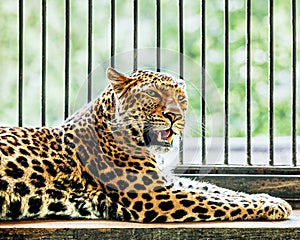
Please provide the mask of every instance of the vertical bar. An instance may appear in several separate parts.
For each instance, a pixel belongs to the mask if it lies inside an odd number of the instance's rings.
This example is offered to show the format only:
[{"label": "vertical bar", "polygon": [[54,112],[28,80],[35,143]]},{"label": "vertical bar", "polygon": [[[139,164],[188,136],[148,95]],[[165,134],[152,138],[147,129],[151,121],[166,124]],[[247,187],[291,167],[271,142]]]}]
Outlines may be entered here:
[{"label": "vertical bar", "polygon": [[114,69],[115,63],[115,0],[111,0],[111,58],[110,63],[111,67],[113,67]]},{"label": "vertical bar", "polygon": [[274,42],[273,35],[274,37],[273,16],[273,9],[274,5],[273,4],[273,0],[269,0],[269,165],[273,166],[274,164],[274,58],[273,53],[274,55]]},{"label": "vertical bar", "polygon": [[183,56],[184,50],[183,27],[183,0],[179,0],[179,55],[179,62],[180,78],[183,79],[184,64],[184,60]]},{"label": "vertical bar", "polygon": [[[179,74],[181,79],[184,79],[184,43],[183,18],[183,0],[179,0]],[[180,164],[183,164],[183,135],[181,134],[179,142],[179,160]]]},{"label": "vertical bar", "polygon": [[92,53],[93,47],[92,43],[93,31],[93,0],[88,0],[88,74],[88,88],[87,101],[90,102],[92,97],[92,73],[91,75],[92,69]]},{"label": "vertical bar", "polygon": [[135,71],[137,70],[138,62],[138,56],[137,52],[138,42],[138,0],[134,0],[133,13],[134,17],[133,22],[134,20],[134,26],[133,37],[134,41],[133,45],[134,51],[133,59],[134,63],[133,70]]},{"label": "vertical bar", "polygon": [[228,0],[224,0],[224,11],[225,9],[224,16],[224,112],[225,116],[224,123],[224,164],[228,164],[229,163],[228,158],[228,149],[229,143],[228,145],[229,139],[229,103],[228,105],[229,97],[229,15]]},{"label": "vertical bar", "polygon": [[296,11],[297,7],[296,4],[296,0],[292,0],[292,4],[291,8],[292,12],[292,163],[295,167],[297,164],[297,124],[296,126],[297,120],[297,114],[296,110],[297,108],[297,69],[297,47],[296,36],[297,38],[296,31],[296,19]]},{"label": "vertical bar", "polygon": [[201,107],[202,105],[201,114],[201,118],[202,134],[201,138],[202,146],[202,164],[205,165],[206,163],[206,12],[206,2],[205,0],[201,0],[202,5],[201,3],[202,8],[201,13],[202,22],[201,37],[201,63],[202,73],[201,71],[202,82],[201,86],[202,90],[201,89],[202,100]]},{"label": "vertical bar", "polygon": [[247,163],[248,165],[252,165],[251,160],[251,0],[247,0],[246,15],[246,76],[246,98],[247,104],[246,102],[247,111],[246,109],[247,127],[247,134],[246,132],[247,138]]},{"label": "vertical bar", "polygon": [[156,71],[159,72],[161,71],[161,2],[160,0],[156,0]]},{"label": "vertical bar", "polygon": [[65,119],[68,118],[69,112],[69,74],[70,54],[70,0],[65,0],[65,97],[64,102],[65,100],[64,113],[64,117]]},{"label": "vertical bar", "polygon": [[19,45],[19,61],[18,78],[19,76],[18,83],[18,125],[21,127],[23,124],[23,14],[24,10],[23,9],[24,5],[23,0],[19,0],[19,37],[18,41]]},{"label": "vertical bar", "polygon": [[41,125],[44,126],[46,125],[46,53],[47,55],[46,48],[46,43],[47,45],[46,38],[46,16],[47,2],[48,1],[44,0],[42,2],[42,74],[41,93]]}]

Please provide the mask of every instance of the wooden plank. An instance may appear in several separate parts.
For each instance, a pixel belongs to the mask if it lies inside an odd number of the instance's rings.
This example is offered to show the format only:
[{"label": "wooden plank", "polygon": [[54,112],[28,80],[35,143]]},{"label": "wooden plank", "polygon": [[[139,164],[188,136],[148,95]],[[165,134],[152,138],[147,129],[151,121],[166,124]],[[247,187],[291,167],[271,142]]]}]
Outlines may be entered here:
[{"label": "wooden plank", "polygon": [[300,208],[300,168],[286,167],[253,167],[249,166],[245,167],[237,166],[193,166],[178,166],[175,170],[175,174],[182,177],[186,177],[200,181],[208,182],[224,188],[250,193],[267,193],[271,195],[283,198],[289,201],[294,208]]},{"label": "wooden plank", "polygon": [[2,240],[11,239],[22,239],[39,240],[37,239],[52,240],[54,239],[63,240],[67,239],[72,240],[98,240],[102,239],[109,240],[123,239],[138,240],[172,240],[185,239],[189,240],[198,239],[213,239],[217,240],[232,239],[258,239],[262,240],[264,239],[268,240],[272,239],[276,240],[285,239],[300,239],[300,229],[294,229],[292,230],[288,229],[228,229],[181,229],[183,228],[175,229],[151,229],[146,228],[142,229],[82,229],[83,230],[75,229],[61,229],[50,231],[46,229],[39,229],[32,231],[28,229],[18,230],[13,230],[0,236]]},{"label": "wooden plank", "polygon": [[199,165],[178,165],[175,170],[175,174],[183,175],[184,174],[236,174],[259,175],[296,175],[294,176],[300,175],[300,167],[280,166],[253,166],[227,165],[207,165],[203,166]]},{"label": "wooden plank", "polygon": [[95,239],[152,239],[158,240],[163,239],[231,239],[237,238],[254,239],[300,239],[300,210],[293,212],[289,220],[281,221],[247,221],[225,222],[195,223],[181,223],[159,224],[144,224],[97,220],[89,221],[33,221],[11,222],[0,222],[0,240],[11,239],[86,239],[92,240]]}]

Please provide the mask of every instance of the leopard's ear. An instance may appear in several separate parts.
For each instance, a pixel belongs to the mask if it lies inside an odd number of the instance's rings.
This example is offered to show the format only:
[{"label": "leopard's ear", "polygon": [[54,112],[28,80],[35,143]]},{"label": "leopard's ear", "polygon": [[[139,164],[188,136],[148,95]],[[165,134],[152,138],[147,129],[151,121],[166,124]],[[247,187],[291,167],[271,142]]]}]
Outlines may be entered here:
[{"label": "leopard's ear", "polygon": [[113,82],[118,82],[125,81],[129,78],[128,77],[121,73],[115,70],[115,69],[111,67],[110,66],[107,70],[106,74],[108,79]]},{"label": "leopard's ear", "polygon": [[124,94],[124,93],[128,88],[128,87],[133,80],[134,82],[134,78],[129,77],[115,70],[114,68],[110,67],[107,70],[106,75],[107,73],[107,77],[110,81],[115,91],[119,96]]}]

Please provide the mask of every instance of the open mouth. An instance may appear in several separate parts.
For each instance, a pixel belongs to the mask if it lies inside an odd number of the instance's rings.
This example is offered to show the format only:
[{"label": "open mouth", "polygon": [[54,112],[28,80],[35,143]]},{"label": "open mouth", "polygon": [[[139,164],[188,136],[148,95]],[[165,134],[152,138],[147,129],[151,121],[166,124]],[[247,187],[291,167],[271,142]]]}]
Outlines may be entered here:
[{"label": "open mouth", "polygon": [[154,130],[150,128],[149,130],[145,131],[144,134],[145,145],[147,146],[151,145],[155,145],[167,147],[171,147],[173,142],[174,134],[174,133],[170,127],[170,129],[162,130]]}]

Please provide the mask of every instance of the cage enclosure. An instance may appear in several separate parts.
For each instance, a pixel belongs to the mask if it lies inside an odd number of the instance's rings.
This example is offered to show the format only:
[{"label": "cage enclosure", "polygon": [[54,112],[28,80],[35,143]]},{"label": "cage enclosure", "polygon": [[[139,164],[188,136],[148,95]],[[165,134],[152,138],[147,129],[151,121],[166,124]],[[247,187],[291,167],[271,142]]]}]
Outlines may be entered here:
[{"label": "cage enclosure", "polygon": [[1,46],[0,119],[1,125],[38,126],[53,126],[59,124],[77,109],[94,98],[107,84],[105,69],[110,66],[127,73],[137,69],[148,69],[169,73],[186,81],[189,98],[189,109],[185,134],[178,139],[173,151],[168,156],[159,156],[165,167],[174,167],[176,174],[210,182],[237,190],[252,192],[264,192],[287,199],[295,207],[299,207],[300,192],[299,129],[299,30],[299,5],[296,0],[286,1],[240,1],[230,0],[197,1],[171,0],[141,1],[116,1],[70,0],[14,1],[6,0],[1,6]]}]

